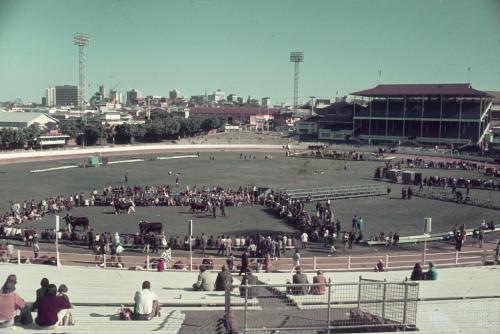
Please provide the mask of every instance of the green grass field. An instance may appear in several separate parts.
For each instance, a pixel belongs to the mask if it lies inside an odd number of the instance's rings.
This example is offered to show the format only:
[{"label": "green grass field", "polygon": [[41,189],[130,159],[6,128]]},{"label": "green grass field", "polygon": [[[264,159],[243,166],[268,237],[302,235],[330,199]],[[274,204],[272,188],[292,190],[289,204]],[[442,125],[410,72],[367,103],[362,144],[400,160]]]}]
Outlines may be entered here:
[{"label": "green grass field", "polygon": [[[348,162],[348,171],[343,171],[344,161],[285,158],[283,154],[273,154],[273,159],[264,160],[265,153],[251,153],[256,159],[241,160],[238,152],[202,153],[201,158],[150,161],[122,164],[93,168],[81,168],[36,174],[30,174],[29,170],[82,163],[83,159],[75,161],[59,161],[28,163],[0,166],[0,179],[1,183],[0,202],[2,212],[8,208],[10,199],[18,201],[36,199],[62,194],[66,195],[83,192],[87,194],[95,188],[100,191],[106,185],[121,185],[127,172],[130,184],[150,185],[155,184],[174,184],[175,176],[169,176],[167,172],[180,173],[181,187],[189,186],[218,185],[225,187],[234,187],[249,185],[286,189],[371,183],[374,170],[382,162]],[[497,220],[498,211],[417,198],[407,201],[377,197],[337,201],[333,203],[334,209],[346,228],[350,228],[352,215],[362,216],[366,222],[365,237],[382,232],[398,231],[401,235],[421,234],[424,217],[433,217],[433,232],[449,231],[455,223],[464,224],[469,227],[478,224],[481,219]],[[113,232],[117,231],[133,233],[137,232],[137,220],[164,221],[168,234],[183,235],[187,233],[187,220],[191,219],[195,221],[196,234],[216,234],[228,233],[233,235],[260,232],[266,234],[275,231],[293,232],[292,228],[266,213],[260,206],[227,209],[228,217],[215,219],[188,213],[188,208],[152,208],[138,207],[136,215],[114,215],[111,208],[77,208],[72,214],[88,216],[95,230]],[[423,170],[424,176],[435,175],[446,175],[479,177],[477,173],[457,171]],[[27,224],[43,228],[53,226],[53,216],[43,220]],[[473,190],[479,196],[492,196],[498,202],[499,194]],[[400,186],[392,185],[393,197],[399,197]],[[109,160],[123,160],[131,157],[115,158]],[[209,160],[209,156],[215,156],[215,161]],[[170,156],[183,154],[168,153]]]}]

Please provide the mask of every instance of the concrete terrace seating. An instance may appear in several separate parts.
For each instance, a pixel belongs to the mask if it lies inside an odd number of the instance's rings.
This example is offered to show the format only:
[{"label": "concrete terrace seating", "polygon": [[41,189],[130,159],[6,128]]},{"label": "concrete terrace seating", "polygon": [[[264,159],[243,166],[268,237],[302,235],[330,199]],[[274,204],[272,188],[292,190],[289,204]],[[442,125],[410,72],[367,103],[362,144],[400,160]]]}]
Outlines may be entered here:
[{"label": "concrete terrace seating", "polygon": [[[500,280],[500,266],[489,266],[485,267],[465,267],[442,269],[438,268],[439,275],[437,281],[419,281],[419,298],[416,324],[420,333],[430,334],[441,333],[445,334],[464,333],[494,333],[500,325],[500,290],[497,285]],[[363,278],[392,281],[401,281],[410,276],[411,270],[391,271],[379,273],[372,272],[360,273],[339,272],[335,273],[324,273],[334,282],[339,283],[356,282],[361,274]],[[328,295],[291,295],[286,293],[284,288],[280,289],[288,300],[302,310],[312,309],[325,310],[327,306]],[[259,279],[267,284],[281,284],[292,276],[288,274],[261,274]],[[356,295],[350,296],[347,300],[345,295],[341,297],[345,302],[353,301],[353,304],[335,304],[335,291],[331,297],[333,313],[343,312],[345,307],[355,307]],[[309,281],[312,281],[313,274],[308,272]]]},{"label": "concrete terrace seating", "polygon": [[[420,300],[429,300],[459,298],[468,298],[487,297],[491,296],[500,297],[500,290],[497,285],[500,280],[500,266],[466,267],[442,268],[437,267],[438,273],[438,279],[435,281],[419,281],[420,285],[420,291],[419,296]],[[360,275],[367,279],[382,280],[386,279],[391,282],[403,280],[410,277],[412,269],[407,270],[397,270],[382,272],[325,272],[324,275],[331,279],[332,283],[350,283],[358,281]],[[291,273],[260,273],[259,280],[266,284],[284,284],[287,279],[291,279]],[[315,275],[314,273],[307,273],[310,283]]]},{"label": "concrete terrace seating", "polygon": [[367,185],[347,186],[301,189],[287,190],[286,193],[293,199],[300,199],[310,196],[312,201],[318,201],[330,199],[332,200],[339,199],[344,199],[361,197],[380,196],[386,194],[386,188],[379,184],[369,184]]},{"label": "concrete terrace seating", "polygon": [[[125,332],[142,333],[152,331],[157,331],[167,334],[174,334],[178,333],[186,316],[181,311],[171,308],[163,308],[161,312],[161,317],[156,317],[149,321],[121,321],[118,316],[118,307],[77,306],[72,311],[73,315],[77,323],[73,326],[63,326],[50,330],[40,330],[34,325],[21,328],[16,326],[14,331],[20,331],[24,333],[98,333],[120,334]],[[13,331],[10,329],[2,329],[5,331]],[[37,315],[33,314],[34,318]]]},{"label": "concrete terrace seating", "polygon": [[[16,290],[26,301],[33,301],[36,290],[42,277],[46,277],[57,285],[64,283],[70,288],[68,294],[72,303],[76,305],[109,305],[118,306],[122,304],[129,305],[133,303],[134,292],[138,290],[144,280],[150,280],[153,291],[158,295],[161,304],[165,306],[224,306],[224,291],[217,291],[201,292],[192,290],[191,286],[197,280],[198,272],[177,272],[173,273],[163,272],[134,271],[113,269],[70,267],[59,267],[36,265],[17,265],[1,264],[0,268],[5,277],[10,273],[16,273],[18,282]],[[243,301],[236,286],[232,293],[232,301],[237,305],[242,305]],[[216,272],[211,274],[215,282]]]},{"label": "concrete terrace seating", "polygon": [[[81,332],[100,333],[106,328],[106,333],[142,333],[152,331],[158,331],[164,333],[177,333],[181,326],[184,318],[184,311],[216,311],[222,314],[225,304],[225,291],[192,291],[191,285],[197,280],[198,272],[161,272],[137,271],[67,266],[60,267],[26,264],[21,265],[1,263],[0,268],[0,280],[4,281],[8,274],[13,273],[17,276],[16,292],[25,300],[30,303],[34,302],[36,289],[38,289],[41,278],[47,277],[51,283],[58,285],[65,283],[69,288],[68,295],[74,307],[73,312],[76,322],[76,326],[63,327],[50,331],[35,330],[39,333],[77,333]],[[162,317],[147,321],[117,321],[118,310],[122,304],[132,308],[134,293],[139,290],[144,279],[151,282],[152,290],[158,295],[162,308]],[[234,279],[235,286],[231,295],[231,302],[236,310],[244,307],[244,298],[239,297],[238,279]],[[249,299],[249,307],[260,309],[258,299]],[[31,331],[36,329],[31,327],[23,330]],[[217,273],[211,273],[215,281]]]}]

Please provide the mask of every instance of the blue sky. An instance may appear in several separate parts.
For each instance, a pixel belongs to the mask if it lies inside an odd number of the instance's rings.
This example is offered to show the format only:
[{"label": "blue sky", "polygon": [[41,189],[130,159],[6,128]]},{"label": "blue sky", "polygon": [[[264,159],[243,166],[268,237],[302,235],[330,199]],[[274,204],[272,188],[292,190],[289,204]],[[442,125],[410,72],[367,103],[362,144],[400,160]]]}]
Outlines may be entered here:
[{"label": "blue sky", "polygon": [[371,0],[336,1],[330,0],[287,1],[281,0],[186,0],[182,1],[116,0],[0,0],[0,102],[17,98],[39,102],[47,85],[78,84],[78,68],[77,47],[72,44],[73,33],[79,31],[91,34],[91,45],[87,52],[87,93],[95,92],[99,84],[124,91],[136,88],[149,95],[168,95],[169,90],[176,88],[186,95],[209,93],[219,88],[228,93],[256,97],[271,96],[274,102],[291,102],[293,94],[293,66],[289,61],[289,51],[303,51],[306,59],[300,68],[299,94],[304,101],[309,96],[332,97],[371,87],[379,83],[412,83],[465,82],[469,80],[475,88],[486,90],[500,90],[500,0],[441,1]]}]

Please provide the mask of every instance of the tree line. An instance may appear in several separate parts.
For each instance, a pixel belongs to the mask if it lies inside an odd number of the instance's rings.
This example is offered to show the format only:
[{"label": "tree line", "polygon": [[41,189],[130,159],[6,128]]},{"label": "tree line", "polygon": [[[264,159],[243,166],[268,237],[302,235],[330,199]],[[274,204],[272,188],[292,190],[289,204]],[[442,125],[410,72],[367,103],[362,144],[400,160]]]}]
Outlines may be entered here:
[{"label": "tree line", "polygon": [[0,149],[6,150],[15,149],[21,149],[28,145],[32,145],[38,136],[42,134],[42,131],[39,125],[35,123],[26,128],[14,129],[16,128],[0,128]]},{"label": "tree line", "polygon": [[[180,137],[192,136],[213,130],[222,128],[226,123],[227,119],[218,117],[203,118],[197,117],[192,117],[185,119],[175,118],[169,115],[163,114],[152,114],[151,119],[142,124],[130,124],[126,123],[112,126],[105,124],[99,124],[91,122],[87,123],[81,120],[61,120],[58,125],[60,133],[68,135],[76,140],[77,144],[91,146],[98,144],[112,143],[121,144],[127,144],[135,142],[158,142],[168,139],[177,139]],[[29,127],[17,129],[11,128],[0,128],[0,149],[17,149],[34,146],[38,137],[43,133],[38,124],[34,124]]]}]

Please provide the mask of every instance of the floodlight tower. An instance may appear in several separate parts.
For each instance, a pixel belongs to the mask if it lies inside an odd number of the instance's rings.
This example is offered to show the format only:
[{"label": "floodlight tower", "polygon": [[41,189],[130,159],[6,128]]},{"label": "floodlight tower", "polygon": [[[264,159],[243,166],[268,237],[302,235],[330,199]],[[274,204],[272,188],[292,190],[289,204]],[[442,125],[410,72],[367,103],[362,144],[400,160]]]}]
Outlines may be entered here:
[{"label": "floodlight tower", "polygon": [[295,51],[290,53],[290,62],[294,62],[294,95],[293,110],[295,111],[297,110],[298,98],[298,93],[299,71],[299,63],[303,62],[304,61],[304,57],[303,52],[299,52]]},{"label": "floodlight tower", "polygon": [[83,112],[85,108],[85,48],[89,46],[90,42],[90,38],[89,34],[85,33],[78,32],[73,35],[73,43],[78,46],[79,50],[79,89],[80,93],[78,97],[78,102],[80,110]]}]

